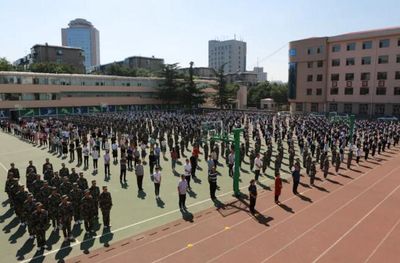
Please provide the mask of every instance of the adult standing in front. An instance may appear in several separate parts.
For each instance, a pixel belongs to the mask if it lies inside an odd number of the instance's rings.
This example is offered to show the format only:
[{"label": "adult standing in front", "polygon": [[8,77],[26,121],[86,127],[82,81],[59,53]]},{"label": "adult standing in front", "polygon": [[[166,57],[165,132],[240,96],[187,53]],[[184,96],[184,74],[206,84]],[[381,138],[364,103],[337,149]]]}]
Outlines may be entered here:
[{"label": "adult standing in front", "polygon": [[87,145],[85,144],[82,151],[83,151],[84,163],[84,169],[88,169],[89,167],[89,149]]},{"label": "adult standing in front", "polygon": [[141,164],[141,160],[139,159],[135,168],[135,172],[137,180],[138,191],[141,192],[143,191],[143,186],[142,188],[143,183],[144,169],[143,165]]},{"label": "adult standing in front", "polygon": [[257,196],[257,188],[255,184],[257,182],[253,179],[252,179],[248,188],[249,194],[250,203],[249,207],[250,211],[254,216],[255,213],[255,208]]},{"label": "adult standing in front", "polygon": [[181,175],[181,179],[179,183],[177,188],[179,197],[179,206],[180,210],[185,210],[187,209],[185,204],[186,200],[186,194],[188,186],[187,182],[184,175]]},{"label": "adult standing in front", "polygon": [[109,228],[111,227],[110,222],[110,211],[112,207],[112,200],[111,195],[108,191],[107,186],[104,186],[102,187],[103,191],[99,197],[99,202],[100,208],[102,212],[103,217],[103,221],[104,227]]},{"label": "adult standing in front", "polygon": [[300,167],[299,163],[296,162],[294,166],[294,169],[292,173],[293,183],[293,188],[292,190],[295,195],[298,195],[298,193],[297,189],[300,182]]},{"label": "adult standing in front", "polygon": [[98,167],[99,151],[97,147],[98,146],[94,146],[93,148],[92,155],[93,162],[94,172],[92,173],[97,174]]},{"label": "adult standing in front", "polygon": [[160,198],[159,195],[161,180],[161,175],[159,167],[156,167],[155,172],[152,176],[153,176],[153,180],[155,188],[155,193],[156,199],[159,199]]},{"label": "adult standing in front", "polygon": [[72,235],[71,226],[72,219],[74,212],[73,204],[72,203],[68,201],[68,197],[67,195],[63,195],[62,197],[62,201],[58,208],[59,214],[59,222],[61,226],[65,240],[68,240],[73,241],[74,239]]},{"label": "adult standing in front", "polygon": [[254,161],[255,167],[255,180],[258,184],[259,180],[260,171],[262,167],[262,162],[260,158],[260,154],[258,152]]},{"label": "adult standing in front", "polygon": [[121,160],[120,161],[120,182],[122,185],[122,181],[123,179],[125,183],[127,182],[126,178],[127,162],[125,156],[122,156]]},{"label": "adult standing in front", "polygon": [[32,216],[33,222],[33,228],[36,235],[37,241],[37,250],[39,251],[45,248],[47,248],[46,243],[46,236],[45,238],[46,231],[48,227],[49,220],[48,216],[48,212],[44,209],[42,203],[38,202],[36,205],[36,209],[33,214]]},{"label": "adult standing in front", "polygon": [[184,174],[188,185],[188,189],[191,190],[190,182],[191,176],[192,167],[188,159],[186,159],[186,163],[184,167]]},{"label": "adult standing in front", "polygon": [[214,200],[216,199],[216,195],[215,195],[217,187],[217,178],[218,174],[215,169],[215,167],[212,167],[208,174],[208,178],[210,189],[210,196],[212,200]]},{"label": "adult standing in front", "polygon": [[99,200],[100,190],[98,186],[96,186],[96,180],[92,180],[92,185],[89,189],[94,201],[94,207],[95,205],[94,214],[97,220],[98,216]]},{"label": "adult standing in front", "polygon": [[108,178],[109,178],[111,174],[110,173],[110,159],[109,150],[106,150],[106,152],[104,156],[103,155],[104,161],[105,177]]}]

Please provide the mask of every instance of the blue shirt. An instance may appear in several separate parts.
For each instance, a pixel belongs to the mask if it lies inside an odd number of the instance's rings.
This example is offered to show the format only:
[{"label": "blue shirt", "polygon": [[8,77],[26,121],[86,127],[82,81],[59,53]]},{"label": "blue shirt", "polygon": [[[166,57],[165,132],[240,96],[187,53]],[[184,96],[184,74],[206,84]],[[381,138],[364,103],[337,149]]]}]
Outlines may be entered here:
[{"label": "blue shirt", "polygon": [[296,170],[292,172],[293,181],[299,182],[300,180],[300,172]]}]

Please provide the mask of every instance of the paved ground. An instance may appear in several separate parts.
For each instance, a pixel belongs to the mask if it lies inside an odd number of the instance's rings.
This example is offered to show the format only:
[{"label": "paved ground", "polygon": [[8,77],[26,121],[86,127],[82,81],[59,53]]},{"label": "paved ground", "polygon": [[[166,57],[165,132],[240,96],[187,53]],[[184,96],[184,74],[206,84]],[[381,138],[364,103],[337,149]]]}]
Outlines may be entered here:
[{"label": "paved ground", "polygon": [[258,215],[254,217],[247,212],[247,199],[228,203],[221,209],[212,208],[195,214],[193,222],[179,220],[112,244],[108,247],[68,260],[71,262],[189,262],[252,262],[400,262],[399,244],[400,240],[400,211],[399,207],[400,195],[400,155],[398,151],[390,150],[374,160],[363,162],[358,167],[354,166],[351,170],[342,170],[338,176],[329,175],[328,180],[317,181],[318,187],[310,188],[304,178],[300,197],[291,195],[290,184],[285,184],[281,198],[283,204],[278,206],[273,203],[273,195],[268,189],[262,190],[257,202]]},{"label": "paved ground", "polygon": [[[20,227],[17,220],[11,210],[4,203],[0,208],[0,247],[0,262],[47,262],[62,261],[67,258],[90,252],[94,250],[143,232],[176,220],[183,218],[187,221],[198,221],[192,215],[216,205],[209,198],[208,183],[206,177],[206,164],[201,156],[200,166],[204,169],[197,172],[201,182],[193,183],[193,191],[188,198],[187,202],[190,213],[182,214],[179,210],[176,189],[178,178],[174,176],[170,168],[169,160],[162,161],[163,175],[161,190],[162,202],[156,202],[154,195],[154,188],[149,178],[145,178],[144,185],[145,195],[138,196],[135,178],[132,171],[127,173],[128,185],[123,188],[119,183],[119,166],[111,166],[111,181],[105,182],[103,174],[103,162],[99,160],[99,175],[91,176],[92,168],[84,173],[88,180],[96,179],[99,186],[108,185],[113,198],[114,205],[111,213],[112,233],[104,233],[101,224],[101,216],[95,239],[85,235],[81,227],[75,227],[73,232],[77,238],[77,242],[71,244],[63,243],[63,239],[57,235],[48,233],[48,244],[50,248],[42,253],[36,253],[36,243],[28,240],[27,229]],[[4,179],[0,181],[0,188],[4,190],[5,175],[10,163],[14,161],[22,176],[21,183],[25,184],[24,174],[28,161],[32,160],[40,171],[45,158],[49,157],[55,168],[59,169],[64,161],[70,169],[77,163],[69,164],[67,160],[62,160],[48,153],[47,149],[35,147],[11,135],[0,132],[0,169]],[[224,166],[218,169],[224,175],[218,179],[218,183],[221,188],[217,193],[221,202],[228,202],[232,200],[232,180],[227,175],[227,170]],[[246,170],[250,169],[245,163],[240,187],[247,188],[249,181],[254,175]],[[264,176],[261,181],[266,189],[272,183],[271,179]],[[7,199],[6,194],[0,190],[0,201],[2,202]],[[183,167],[179,166],[177,171],[183,173]],[[269,169],[267,173],[271,176],[273,170]],[[284,163],[283,169],[288,170]],[[287,173],[282,177],[289,177]],[[77,172],[82,171],[77,167]],[[148,174],[148,166],[145,170]]]}]

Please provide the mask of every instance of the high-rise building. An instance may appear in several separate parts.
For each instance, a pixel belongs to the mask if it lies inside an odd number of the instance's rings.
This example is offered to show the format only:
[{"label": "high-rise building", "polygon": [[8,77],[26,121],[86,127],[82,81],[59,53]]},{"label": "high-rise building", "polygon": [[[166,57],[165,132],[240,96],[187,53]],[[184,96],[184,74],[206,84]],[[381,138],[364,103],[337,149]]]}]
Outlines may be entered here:
[{"label": "high-rise building", "polygon": [[69,28],[62,28],[62,45],[81,48],[84,52],[85,59],[85,63],[86,70],[90,70],[94,66],[100,65],[100,56],[99,35],[99,31],[88,21],[84,19],[80,18],[73,20],[68,24]]},{"label": "high-rise building", "polygon": [[257,74],[257,80],[258,82],[267,81],[267,72],[264,72],[264,68],[262,67],[254,67],[253,71],[252,72]]},{"label": "high-rise building", "polygon": [[208,67],[216,69],[214,70],[219,70],[222,65],[224,65],[224,73],[246,72],[246,55],[247,53],[246,42],[241,41],[233,39],[235,40],[217,41],[219,40],[210,40],[208,44],[208,51],[209,55],[208,62],[209,60]]},{"label": "high-rise building", "polygon": [[324,37],[312,38],[290,42],[289,57],[289,99],[291,111],[306,112],[335,112],[362,115],[373,115],[377,116],[388,115],[400,115],[400,27],[383,29],[351,33],[330,37]]}]

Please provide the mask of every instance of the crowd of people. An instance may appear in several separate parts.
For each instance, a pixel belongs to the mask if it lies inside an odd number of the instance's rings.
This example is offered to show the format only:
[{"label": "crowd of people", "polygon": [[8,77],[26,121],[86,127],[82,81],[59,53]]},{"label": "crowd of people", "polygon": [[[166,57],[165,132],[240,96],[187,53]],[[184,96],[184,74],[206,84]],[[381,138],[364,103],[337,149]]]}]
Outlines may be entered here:
[{"label": "crowd of people", "polygon": [[[191,180],[197,177],[200,157],[205,161],[211,199],[216,200],[217,179],[221,174],[221,166],[226,166],[228,170],[227,176],[233,177],[235,161],[235,150],[232,142],[215,140],[207,136],[208,131],[204,130],[204,123],[220,122],[223,124],[215,127],[216,133],[229,133],[235,128],[243,128],[239,152],[240,166],[247,161],[255,176],[250,182],[249,190],[250,212],[255,213],[259,176],[267,174],[270,168],[275,179],[275,202],[279,204],[279,197],[282,187],[281,172],[291,173],[293,180],[293,193],[298,194],[302,167],[309,177],[310,185],[314,186],[318,165],[325,179],[332,164],[337,174],[343,162],[350,169],[354,158],[358,164],[362,155],[365,160],[399,144],[400,123],[362,120],[356,122],[352,137],[347,122],[330,122],[326,117],[308,116],[283,116],[261,113],[247,113],[232,111],[216,111],[218,112],[196,114],[165,112],[145,112],[101,113],[93,115],[67,116],[61,119],[35,119],[21,120],[18,124],[2,120],[1,127],[4,132],[11,133],[30,143],[48,148],[50,152],[81,166],[86,170],[92,167],[94,175],[103,172],[106,180],[111,178],[110,165],[120,166],[119,180],[122,186],[127,183],[126,172],[133,172],[136,176],[138,192],[143,191],[143,176],[149,174],[154,185],[155,198],[160,199],[160,191],[162,179],[161,172],[164,165],[169,165],[162,161],[169,153],[171,169],[180,179],[177,188],[180,209],[186,211],[186,193],[191,190]],[[54,231],[62,230],[65,238],[72,241],[71,227],[72,219],[76,225],[84,222],[86,231],[92,231],[94,222],[98,217],[99,207],[102,212],[104,227],[110,227],[111,196],[105,185],[101,192],[94,179],[89,186],[83,172],[77,173],[73,167],[70,172],[64,163],[58,172],[47,158],[40,173],[31,161],[26,169],[26,187],[21,183],[19,171],[12,163],[7,175],[6,190],[11,204],[22,225],[27,225],[31,238],[37,237],[38,250],[45,246],[45,232],[52,226]],[[176,169],[183,158],[183,174],[179,174]],[[289,170],[284,170],[282,163],[285,156],[287,157]],[[104,170],[98,167],[99,159],[103,160]]]}]

